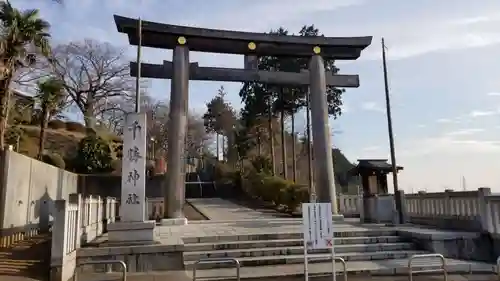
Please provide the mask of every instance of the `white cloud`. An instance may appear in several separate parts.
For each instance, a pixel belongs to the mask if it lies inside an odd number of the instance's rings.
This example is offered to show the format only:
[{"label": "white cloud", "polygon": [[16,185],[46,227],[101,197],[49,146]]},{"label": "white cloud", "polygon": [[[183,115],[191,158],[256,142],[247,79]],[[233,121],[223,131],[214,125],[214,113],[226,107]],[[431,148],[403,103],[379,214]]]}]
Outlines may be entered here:
[{"label": "white cloud", "polygon": [[377,151],[381,149],[381,147],[379,146],[369,146],[362,149],[362,150],[366,152],[373,151]]},{"label": "white cloud", "polygon": [[282,0],[263,0],[261,1],[240,1],[241,4],[236,6],[229,11],[226,9],[220,9],[220,12],[209,16],[199,16],[195,18],[186,17],[185,24],[215,28],[239,30],[244,31],[267,31],[271,28],[275,28],[284,22],[296,20],[300,20],[301,22],[312,14],[319,12],[333,11],[337,9],[355,5],[360,5],[364,3],[364,0],[339,0],[335,1],[327,0],[317,0],[312,6],[308,1],[294,0],[288,0],[285,6]]},{"label": "white cloud", "polygon": [[500,141],[496,141],[475,139],[457,139],[451,136],[445,135],[441,136],[425,138],[412,141],[403,146],[404,147],[399,154],[406,157],[411,156],[420,156],[424,154],[443,153],[463,154],[466,153],[479,153],[500,152]]},{"label": "white cloud", "polygon": [[481,23],[496,21],[500,21],[500,14],[495,14],[491,15],[482,15],[471,17],[466,17],[449,21],[448,24],[453,26],[453,25],[457,26],[470,25]]},{"label": "white cloud", "polygon": [[451,123],[455,122],[454,120],[447,118],[440,118],[435,121],[438,123]]},{"label": "white cloud", "polygon": [[[387,60],[398,60],[440,51],[460,50],[487,46],[500,43],[500,32],[491,28],[494,21],[500,20],[499,15],[483,16],[485,15],[479,15],[474,17],[463,17],[450,20],[449,17],[421,18],[417,20],[409,20],[396,23],[392,22],[382,25],[378,24],[364,25],[362,28],[357,26],[352,28],[351,34],[371,34],[376,38],[385,37],[387,49]],[[380,60],[381,56],[381,48],[379,43],[375,41],[360,58],[364,60]]]},{"label": "white cloud", "polygon": [[471,117],[479,117],[490,116],[495,115],[499,113],[498,111],[484,110],[474,110],[469,113],[470,118]]},{"label": "white cloud", "polygon": [[361,109],[368,111],[383,112],[381,113],[385,112],[385,109],[380,106],[380,105],[375,102],[366,102],[362,104],[361,105]]},{"label": "white cloud", "polygon": [[469,129],[464,129],[453,131],[452,131],[445,133],[445,135],[450,136],[458,136],[471,135],[482,132],[485,130],[481,128],[471,128]]},{"label": "white cloud", "polygon": [[428,127],[424,124],[418,124],[417,127],[419,128],[423,128]]},{"label": "white cloud", "polygon": [[491,92],[486,94],[489,96],[500,96],[500,92]]}]

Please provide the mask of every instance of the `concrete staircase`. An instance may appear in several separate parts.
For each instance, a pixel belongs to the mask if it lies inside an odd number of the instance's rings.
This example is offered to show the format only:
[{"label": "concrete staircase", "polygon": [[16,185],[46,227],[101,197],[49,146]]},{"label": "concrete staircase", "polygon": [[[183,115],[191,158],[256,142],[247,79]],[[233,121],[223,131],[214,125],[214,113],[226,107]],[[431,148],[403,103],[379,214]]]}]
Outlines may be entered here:
[{"label": "concrete staircase", "polygon": [[[51,245],[50,234],[39,234],[21,241],[19,241],[5,248],[0,248],[0,280],[12,280],[7,277],[16,276],[16,277],[31,278],[37,280],[46,280],[49,272],[50,262],[50,249]],[[23,279],[11,279],[14,280],[25,280]]]},{"label": "concrete staircase", "polygon": [[[222,259],[233,258],[238,259],[242,269],[241,274],[242,279],[277,276],[295,276],[303,274],[303,265],[304,259],[302,233],[275,233],[271,234],[257,234],[226,236],[219,236],[196,238],[185,238],[184,265],[186,270],[191,271],[199,259]],[[347,271],[351,273],[365,273],[390,275],[407,272],[408,258],[416,254],[425,254],[426,252],[418,249],[411,241],[404,241],[402,237],[398,236],[396,231],[388,228],[336,232],[335,247],[336,256],[344,259],[347,264]],[[196,266],[198,279],[210,278],[234,275],[234,264],[225,262],[201,263]],[[312,274],[331,274],[331,253],[327,250],[314,250],[309,252],[309,262]],[[470,263],[448,259],[449,269],[456,272],[485,271],[491,271],[491,266],[480,264],[473,269]],[[439,267],[440,261],[436,258],[417,261],[416,270],[432,267]],[[341,264],[337,263],[337,271],[342,272]]]},{"label": "concrete staircase", "polygon": [[[202,243],[189,243],[185,244],[184,261],[186,269],[191,269],[194,262],[200,259],[213,258],[237,258],[242,266],[251,266],[285,264],[303,263],[303,243],[300,233],[291,233],[289,234],[280,234],[254,235],[239,237],[231,237],[231,239],[238,239],[238,241],[232,241],[219,237],[219,239]],[[392,231],[381,230],[379,231],[349,232],[336,233],[343,236],[334,239],[336,256],[341,257],[346,261],[380,260],[397,258],[404,259],[414,254],[425,253],[415,249],[412,243],[404,241]],[[330,250],[309,250],[310,263],[321,262],[327,262],[331,260]],[[232,265],[215,263],[199,265],[199,268],[218,268]]]}]

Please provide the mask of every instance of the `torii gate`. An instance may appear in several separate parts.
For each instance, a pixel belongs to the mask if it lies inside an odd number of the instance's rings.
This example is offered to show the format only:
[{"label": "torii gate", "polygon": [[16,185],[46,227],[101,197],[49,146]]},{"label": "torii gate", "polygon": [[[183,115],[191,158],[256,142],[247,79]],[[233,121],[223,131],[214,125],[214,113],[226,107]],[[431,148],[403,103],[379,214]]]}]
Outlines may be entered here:
[{"label": "torii gate", "polygon": [[[169,153],[167,157],[167,165],[169,170],[164,188],[164,201],[168,202],[165,214],[165,218],[183,218],[184,190],[184,175],[182,171],[182,154],[184,150],[188,107],[188,92],[189,80],[241,82],[256,82],[289,85],[308,85],[310,89],[311,115],[312,121],[314,164],[316,193],[318,202],[331,202],[333,212],[336,213],[336,198],[327,105],[326,86],[347,87],[359,87],[359,75],[338,75],[325,71],[323,59],[352,60],[359,58],[361,51],[371,44],[372,37],[317,37],[283,36],[269,34],[197,28],[142,21],[141,26],[141,46],[165,49],[173,49],[173,62],[165,61],[161,64],[141,64],[141,77],[171,79],[170,114],[169,134],[174,137],[168,139]],[[245,69],[210,67],[201,67],[196,63],[189,63],[189,51],[234,54],[245,55]],[[309,70],[298,73],[257,70],[257,58],[262,56],[310,57]],[[128,34],[129,44],[139,45],[139,20],[115,15],[114,19],[119,32]],[[133,61],[131,75],[137,76],[137,65]]]}]

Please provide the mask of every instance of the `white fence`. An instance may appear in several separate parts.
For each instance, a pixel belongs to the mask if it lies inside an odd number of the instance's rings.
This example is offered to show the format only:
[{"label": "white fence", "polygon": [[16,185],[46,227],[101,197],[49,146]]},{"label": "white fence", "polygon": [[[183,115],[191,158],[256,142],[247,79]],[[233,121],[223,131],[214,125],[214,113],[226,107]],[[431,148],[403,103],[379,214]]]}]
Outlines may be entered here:
[{"label": "white fence", "polygon": [[[456,191],[448,190],[444,192],[432,193],[421,192],[416,194],[408,194],[404,196],[403,206],[409,222],[416,224],[421,224],[451,229],[477,231],[486,231],[493,234],[500,234],[500,195],[492,195],[490,188],[480,188],[475,191]],[[339,213],[349,216],[358,216],[362,207],[362,197],[359,195],[339,195],[338,198]]]},{"label": "white fence", "polygon": [[163,202],[164,202],[163,198],[149,198],[147,199],[146,200],[146,214],[147,218],[145,219],[151,219],[151,220],[159,218],[163,218],[164,207]]},{"label": "white fence", "polygon": [[342,214],[347,217],[358,216],[360,215],[362,207],[362,195],[350,195],[340,194],[337,198],[338,204],[337,204],[339,213]]},{"label": "white fence", "polygon": [[82,244],[91,241],[103,233],[106,225],[115,221],[116,214],[117,202],[114,198],[101,199],[100,197],[91,197],[83,199],[80,194],[71,194],[68,201],[64,200],[55,200],[55,214],[53,214],[54,220],[52,231],[51,266],[51,280],[69,280],[73,275],[76,265],[76,251]]},{"label": "white fence", "polygon": [[[411,223],[436,226],[442,228],[463,230],[478,231],[488,231],[488,225],[498,225],[499,220],[493,221],[491,214],[495,209],[494,199],[497,196],[492,196],[489,188],[481,188],[476,191],[454,191],[448,190],[444,192],[434,193],[429,193],[421,192],[417,194],[413,194],[405,195],[405,203],[407,215]],[[495,208],[498,209],[498,204]]]}]

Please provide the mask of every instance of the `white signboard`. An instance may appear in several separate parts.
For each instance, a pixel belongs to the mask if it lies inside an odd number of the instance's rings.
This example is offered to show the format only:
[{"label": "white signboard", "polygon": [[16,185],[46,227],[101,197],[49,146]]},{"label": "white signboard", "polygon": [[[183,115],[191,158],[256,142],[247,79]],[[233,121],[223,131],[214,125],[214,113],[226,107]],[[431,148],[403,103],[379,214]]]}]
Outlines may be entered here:
[{"label": "white signboard", "polygon": [[332,210],[331,203],[304,203],[302,206],[304,240],[309,249],[331,249],[333,246],[333,233]]},{"label": "white signboard", "polygon": [[334,235],[334,228],[332,218],[332,207],[331,203],[304,203],[302,206],[303,234],[304,240],[304,270],[305,280],[309,281],[308,256],[308,250],[313,249],[330,249],[332,257],[332,273],[333,281],[336,281],[335,255],[334,248],[334,243],[333,239]]},{"label": "white signboard", "polygon": [[121,204],[120,213],[121,221],[130,222],[135,222],[144,221],[145,215],[145,188],[146,166],[146,135],[147,129],[146,118],[146,114],[142,113],[131,113],[126,116],[125,125],[123,129],[123,147],[122,170],[121,195]]}]

